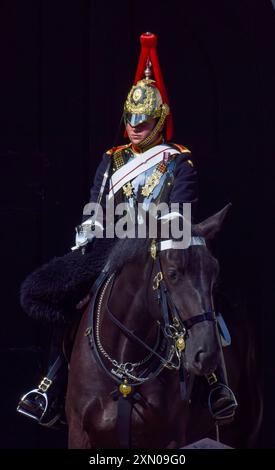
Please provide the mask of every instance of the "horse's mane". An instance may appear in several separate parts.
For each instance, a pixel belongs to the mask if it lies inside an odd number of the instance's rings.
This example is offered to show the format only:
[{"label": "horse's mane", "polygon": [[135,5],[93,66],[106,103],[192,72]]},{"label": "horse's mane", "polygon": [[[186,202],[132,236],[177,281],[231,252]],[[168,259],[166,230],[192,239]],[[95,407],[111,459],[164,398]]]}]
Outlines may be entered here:
[{"label": "horse's mane", "polygon": [[[123,268],[125,264],[133,262],[137,259],[145,263],[147,257],[149,253],[150,244],[152,240],[151,238],[141,238],[135,237],[131,238],[127,237],[126,238],[117,240],[114,244],[107,259],[109,264],[108,270],[111,272],[119,271]],[[188,266],[189,272],[197,270],[198,257],[200,256],[196,246],[190,246],[188,250],[184,250],[185,261],[185,265]],[[205,250],[204,255],[205,257],[209,258],[209,265],[211,260],[215,259],[210,250]]]},{"label": "horse's mane", "polygon": [[145,260],[148,255],[149,245],[151,240],[148,238],[125,238],[117,240],[108,258],[109,268],[109,272],[119,271],[127,263],[133,262],[136,259]]}]

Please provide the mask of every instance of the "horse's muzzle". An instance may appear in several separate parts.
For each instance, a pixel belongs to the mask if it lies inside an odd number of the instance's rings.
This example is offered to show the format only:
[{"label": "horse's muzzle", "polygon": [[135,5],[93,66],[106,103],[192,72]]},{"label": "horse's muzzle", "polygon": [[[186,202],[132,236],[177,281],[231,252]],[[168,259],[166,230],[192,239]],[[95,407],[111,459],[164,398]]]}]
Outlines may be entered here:
[{"label": "horse's muzzle", "polygon": [[193,360],[186,360],[186,366],[187,370],[197,375],[207,375],[212,373],[216,370],[219,360],[219,352],[217,351],[212,352],[201,349],[194,355]]}]

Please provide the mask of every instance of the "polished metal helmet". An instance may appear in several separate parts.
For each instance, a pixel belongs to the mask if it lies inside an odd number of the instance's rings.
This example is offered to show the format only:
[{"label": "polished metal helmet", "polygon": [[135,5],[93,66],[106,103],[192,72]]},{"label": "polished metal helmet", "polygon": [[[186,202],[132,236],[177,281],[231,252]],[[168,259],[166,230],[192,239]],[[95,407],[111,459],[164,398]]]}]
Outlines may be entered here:
[{"label": "polished metal helmet", "polygon": [[124,107],[124,115],[125,123],[129,123],[133,127],[134,127],[152,118],[160,118],[162,114],[163,110],[163,101],[160,93],[153,80],[148,79],[144,79],[137,82],[137,84],[132,87],[127,97]]}]

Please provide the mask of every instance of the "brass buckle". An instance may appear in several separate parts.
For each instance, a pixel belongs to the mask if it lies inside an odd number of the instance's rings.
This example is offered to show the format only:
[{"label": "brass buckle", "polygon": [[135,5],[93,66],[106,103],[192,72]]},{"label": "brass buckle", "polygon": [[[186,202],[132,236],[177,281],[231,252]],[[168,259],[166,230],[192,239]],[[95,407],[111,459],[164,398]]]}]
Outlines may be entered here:
[{"label": "brass buckle", "polygon": [[88,327],[85,331],[84,336],[89,336],[91,334],[92,328],[93,327]]},{"label": "brass buckle", "polygon": [[157,290],[159,287],[160,282],[163,280],[163,275],[161,271],[157,273],[153,280],[153,290]]},{"label": "brass buckle", "polygon": [[173,316],[173,323],[176,328],[178,328],[180,325],[179,319],[175,316]]},{"label": "brass buckle", "polygon": [[157,245],[155,240],[153,239],[151,243],[150,251],[151,255],[151,257],[155,260],[156,260],[157,254]]},{"label": "brass buckle", "polygon": [[41,389],[43,392],[47,392],[47,391],[51,385],[52,384],[52,380],[48,379],[50,378],[44,377],[38,387],[40,391]]},{"label": "brass buckle", "polygon": [[206,376],[209,386],[210,385],[212,385],[216,383],[217,381],[217,377],[215,373],[213,373]]}]

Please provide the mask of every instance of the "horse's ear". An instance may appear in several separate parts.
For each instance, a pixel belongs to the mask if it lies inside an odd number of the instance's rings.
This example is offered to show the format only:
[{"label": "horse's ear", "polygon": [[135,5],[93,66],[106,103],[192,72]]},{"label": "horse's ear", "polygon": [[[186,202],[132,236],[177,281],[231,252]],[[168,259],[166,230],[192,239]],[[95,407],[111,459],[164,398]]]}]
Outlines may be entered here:
[{"label": "horse's ear", "polygon": [[224,220],[228,212],[232,205],[231,203],[228,203],[222,210],[198,224],[193,225],[192,230],[192,234],[204,237],[209,240],[213,239],[220,230],[222,226]]}]

